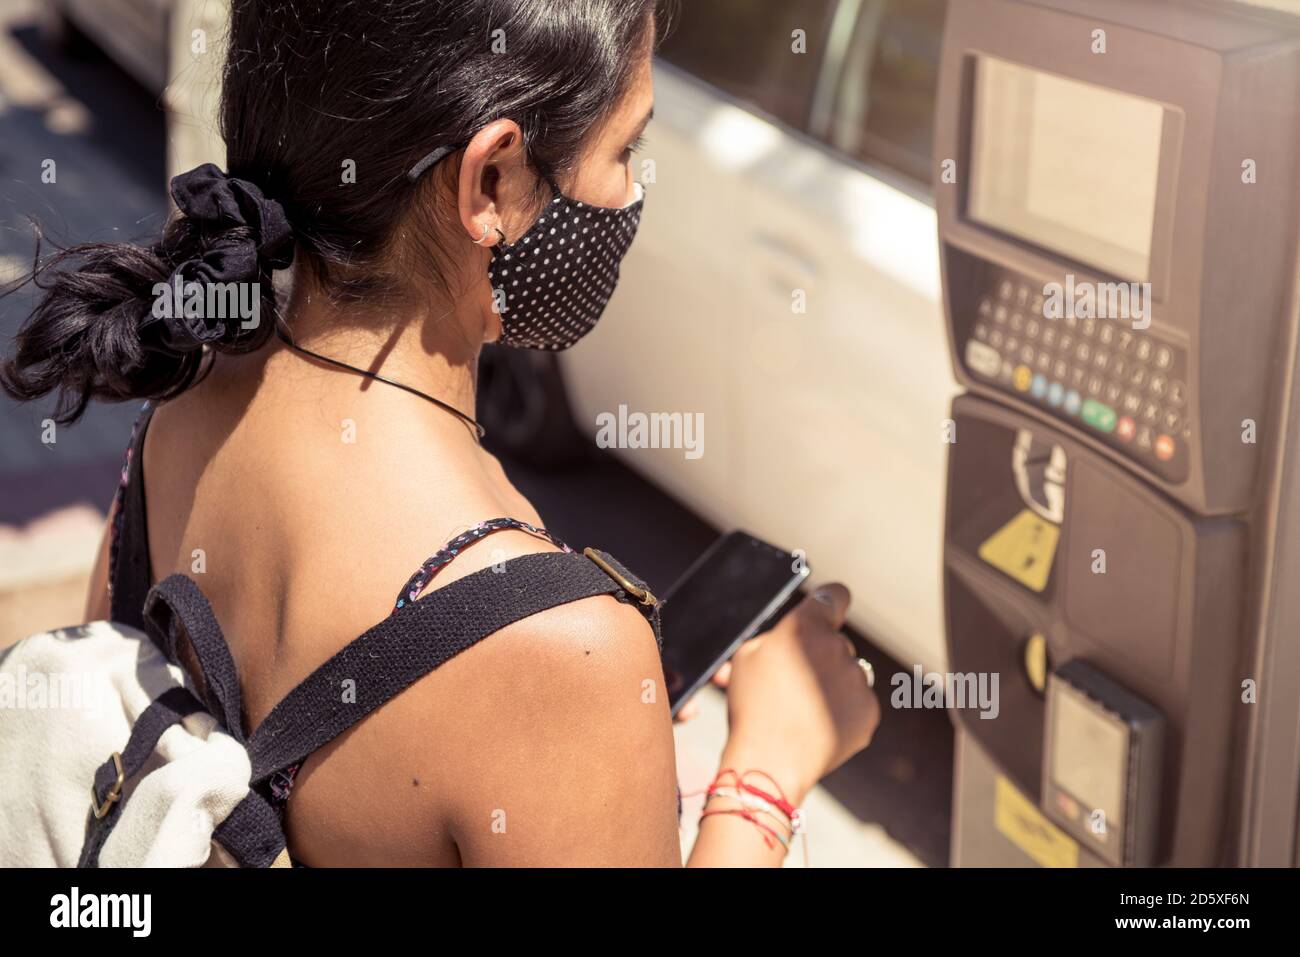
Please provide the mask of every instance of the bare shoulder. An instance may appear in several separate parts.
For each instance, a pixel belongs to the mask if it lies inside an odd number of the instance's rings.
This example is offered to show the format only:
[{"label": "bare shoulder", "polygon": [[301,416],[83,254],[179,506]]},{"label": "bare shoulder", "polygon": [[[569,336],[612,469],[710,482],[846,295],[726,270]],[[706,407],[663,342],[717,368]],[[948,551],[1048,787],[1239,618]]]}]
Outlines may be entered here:
[{"label": "bare shoulder", "polygon": [[464,863],[549,865],[577,863],[669,864],[678,860],[674,744],[658,651],[650,625],[638,609],[609,596],[596,596],[553,607],[498,631],[466,651],[416,685],[388,720],[389,733],[403,742],[399,753],[413,778],[435,782],[436,791],[400,790],[405,821],[426,821],[428,830],[449,836]]}]

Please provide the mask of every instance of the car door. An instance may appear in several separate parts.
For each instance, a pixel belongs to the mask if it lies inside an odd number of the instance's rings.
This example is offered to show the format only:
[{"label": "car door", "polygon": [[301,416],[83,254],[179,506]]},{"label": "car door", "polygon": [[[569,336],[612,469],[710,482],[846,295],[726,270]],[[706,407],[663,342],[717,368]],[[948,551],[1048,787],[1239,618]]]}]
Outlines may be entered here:
[{"label": "car door", "polygon": [[[626,406],[629,412],[678,412],[703,418],[702,454],[690,458],[683,448],[615,449],[621,458],[720,527],[738,523],[739,466],[742,460],[736,417],[736,380],[747,372],[737,361],[738,337],[746,335],[747,275],[737,264],[747,253],[749,230],[744,209],[744,168],[783,136],[778,127],[753,111],[750,100],[789,118],[806,114],[816,85],[818,56],[834,0],[693,0],[682,5],[656,65],[656,114],[643,155],[633,162],[648,191],[642,223],[607,316],[585,340],[560,356],[568,394],[580,428],[594,435],[596,417]],[[769,18],[782,10],[810,29],[812,54],[797,60],[790,56],[788,30],[778,34],[769,28]],[[746,101],[723,91],[743,93]]]}]

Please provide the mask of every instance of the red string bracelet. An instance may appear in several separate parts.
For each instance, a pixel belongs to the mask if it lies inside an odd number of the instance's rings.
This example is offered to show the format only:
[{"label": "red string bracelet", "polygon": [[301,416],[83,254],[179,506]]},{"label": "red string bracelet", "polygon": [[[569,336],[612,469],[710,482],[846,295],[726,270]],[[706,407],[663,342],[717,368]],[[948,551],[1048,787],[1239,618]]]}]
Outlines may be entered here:
[{"label": "red string bracelet", "polygon": [[[788,800],[779,784],[769,773],[756,769],[749,769],[740,773],[731,767],[720,770],[707,788],[683,796],[694,796],[702,793],[706,795],[706,800],[715,795],[724,778],[729,775],[734,779],[736,788],[766,802],[788,818],[791,831],[791,841],[796,834],[803,834],[804,866],[808,866],[808,852],[805,817],[802,809],[794,807]],[[766,833],[761,836],[769,849],[773,847],[772,840],[774,836],[788,851],[790,843],[778,832],[760,820],[746,806],[738,809],[707,809],[702,812],[701,819],[714,814],[735,814],[749,821]],[[747,783],[745,777],[751,774],[757,774],[767,779],[777,791],[776,796]]]}]

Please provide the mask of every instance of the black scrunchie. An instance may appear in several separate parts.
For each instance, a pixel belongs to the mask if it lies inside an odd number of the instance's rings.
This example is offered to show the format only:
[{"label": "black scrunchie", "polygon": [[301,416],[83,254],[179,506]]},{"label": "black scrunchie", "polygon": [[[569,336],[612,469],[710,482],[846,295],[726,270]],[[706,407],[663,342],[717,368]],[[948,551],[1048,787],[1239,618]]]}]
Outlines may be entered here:
[{"label": "black scrunchie", "polygon": [[[292,263],[295,247],[292,230],[281,203],[267,198],[255,184],[230,176],[210,162],[171,179],[171,194],[179,210],[206,233],[214,233],[203,256],[182,262],[176,267],[168,284],[174,287],[178,277],[183,291],[186,283],[215,284],[252,282],[258,280],[264,270],[283,269]],[[172,309],[160,317],[165,325],[166,346],[173,351],[183,352],[201,348],[205,343],[220,341],[226,334],[226,324],[213,317],[186,317],[183,309]],[[219,232],[245,226],[249,233],[240,235]]]}]

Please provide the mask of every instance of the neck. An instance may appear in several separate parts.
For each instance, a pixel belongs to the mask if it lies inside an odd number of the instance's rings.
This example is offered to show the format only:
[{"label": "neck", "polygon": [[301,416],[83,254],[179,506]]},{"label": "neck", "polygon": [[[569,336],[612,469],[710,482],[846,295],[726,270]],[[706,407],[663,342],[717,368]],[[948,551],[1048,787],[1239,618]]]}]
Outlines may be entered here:
[{"label": "neck", "polygon": [[[478,360],[483,337],[482,320],[468,307],[441,298],[369,312],[363,319],[322,297],[309,282],[297,283],[284,314],[285,333],[297,346],[332,360],[372,373],[431,396],[474,419]],[[275,360],[309,363],[330,374],[324,381],[354,391],[359,381],[363,388],[382,390],[385,404],[408,402],[428,407],[437,416],[478,440],[460,418],[418,396],[328,364],[297,351],[275,339],[275,348],[286,355]]]}]

